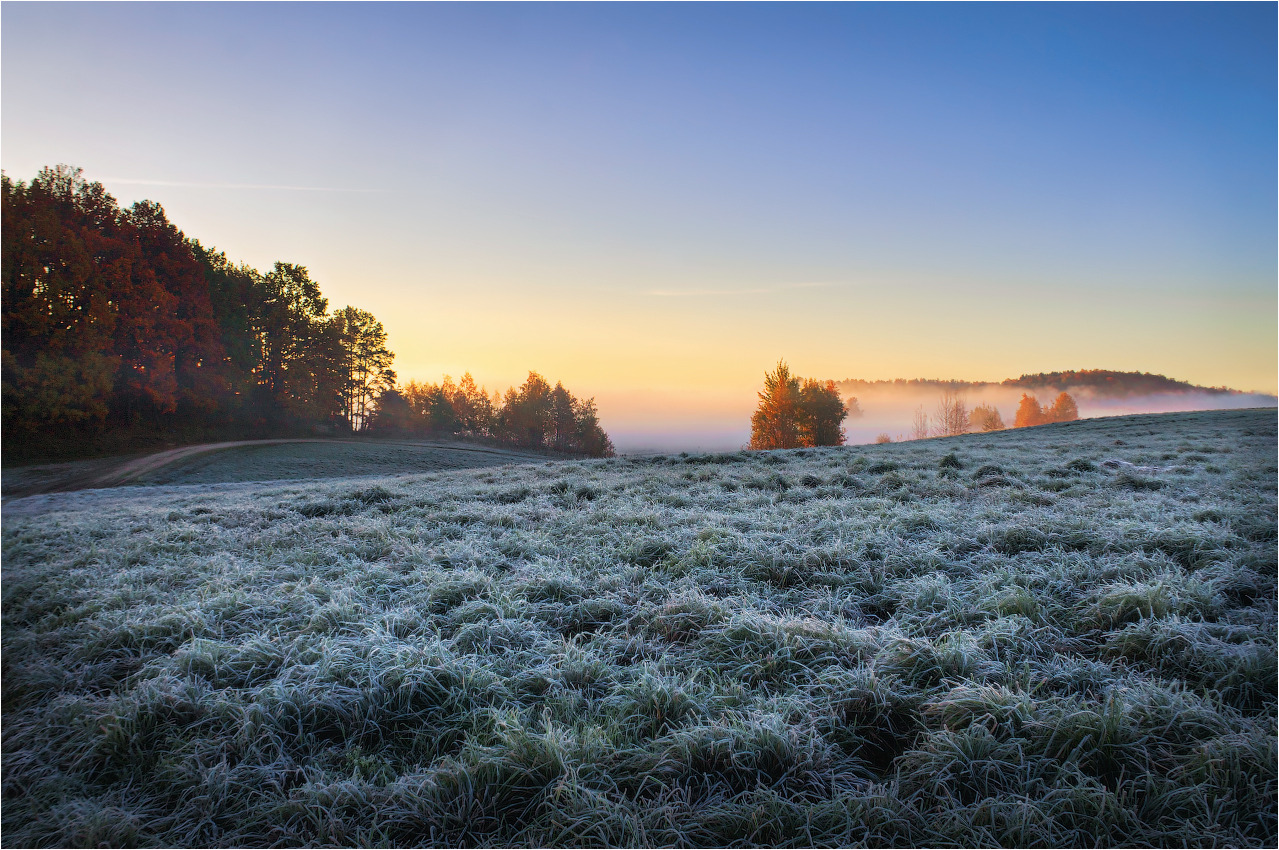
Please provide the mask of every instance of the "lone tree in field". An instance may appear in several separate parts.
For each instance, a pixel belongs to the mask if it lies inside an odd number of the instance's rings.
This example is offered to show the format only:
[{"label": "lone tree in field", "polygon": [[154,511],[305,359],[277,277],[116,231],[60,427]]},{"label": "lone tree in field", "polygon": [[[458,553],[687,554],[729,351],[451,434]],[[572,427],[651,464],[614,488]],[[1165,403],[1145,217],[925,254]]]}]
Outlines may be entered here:
[{"label": "lone tree in field", "polygon": [[912,435],[911,439],[916,440],[927,439],[931,434],[930,417],[922,404],[915,411],[913,416],[912,431]]},{"label": "lone tree in field", "polygon": [[765,374],[764,390],[759,393],[759,405],[752,417],[752,432],[749,448],[754,450],[843,445],[845,437],[840,426],[849,413],[833,381],[822,382],[793,375],[784,361],[779,361],[775,370]]},{"label": "lone tree in field", "polygon": [[765,374],[763,391],[759,393],[759,404],[752,418],[751,449],[762,450],[782,448],[793,448],[798,446],[798,426],[796,421],[799,398],[799,379],[791,374],[789,368],[783,361],[779,361],[775,371]]}]

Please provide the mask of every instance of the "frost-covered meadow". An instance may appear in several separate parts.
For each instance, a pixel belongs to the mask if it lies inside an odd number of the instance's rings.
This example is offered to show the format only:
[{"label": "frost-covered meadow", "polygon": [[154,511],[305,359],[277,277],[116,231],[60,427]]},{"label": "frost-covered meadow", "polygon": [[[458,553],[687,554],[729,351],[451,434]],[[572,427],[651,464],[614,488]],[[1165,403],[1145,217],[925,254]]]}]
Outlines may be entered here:
[{"label": "frost-covered meadow", "polygon": [[3,521],[3,841],[6,846],[525,845],[1274,846],[1276,837],[1276,412],[1269,410],[1138,416],[872,447],[549,462],[427,474],[254,484],[122,488],[9,503]]}]

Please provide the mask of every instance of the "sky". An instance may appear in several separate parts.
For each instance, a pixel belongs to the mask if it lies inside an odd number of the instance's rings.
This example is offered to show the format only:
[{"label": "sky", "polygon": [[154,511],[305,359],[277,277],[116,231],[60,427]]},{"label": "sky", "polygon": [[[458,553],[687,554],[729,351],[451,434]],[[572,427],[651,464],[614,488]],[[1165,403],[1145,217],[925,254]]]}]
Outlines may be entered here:
[{"label": "sky", "polygon": [[783,357],[799,375],[824,379],[920,377],[995,380],[1042,371],[1097,368],[1161,373],[1194,383],[1275,394],[1279,382],[1276,3],[814,4],[4,3],[0,6],[0,167],[15,180],[60,162],[80,167],[124,204],[152,198],[186,234],[262,270],[279,260],[306,265],[335,308],[350,304],[373,312],[386,326],[402,382],[471,374],[491,391],[520,383],[531,369],[598,403],[603,425],[620,447],[736,447],[745,442],[762,375]]}]

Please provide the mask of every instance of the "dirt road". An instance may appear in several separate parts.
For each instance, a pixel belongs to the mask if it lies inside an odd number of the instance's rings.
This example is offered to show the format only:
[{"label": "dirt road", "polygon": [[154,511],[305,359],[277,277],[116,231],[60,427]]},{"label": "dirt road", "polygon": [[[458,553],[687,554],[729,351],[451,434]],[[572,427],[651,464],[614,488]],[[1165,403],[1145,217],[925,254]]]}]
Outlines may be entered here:
[{"label": "dirt road", "polygon": [[[128,484],[152,472],[192,456],[234,448],[289,443],[351,443],[370,445],[370,441],[362,440],[311,438],[278,438],[274,439],[232,441],[191,445],[150,454],[8,469],[3,471],[3,482],[0,486],[4,501],[40,494],[112,487]],[[546,459],[540,455],[501,448],[435,441],[407,440],[377,440],[380,445],[404,445],[501,456],[517,463]]]}]

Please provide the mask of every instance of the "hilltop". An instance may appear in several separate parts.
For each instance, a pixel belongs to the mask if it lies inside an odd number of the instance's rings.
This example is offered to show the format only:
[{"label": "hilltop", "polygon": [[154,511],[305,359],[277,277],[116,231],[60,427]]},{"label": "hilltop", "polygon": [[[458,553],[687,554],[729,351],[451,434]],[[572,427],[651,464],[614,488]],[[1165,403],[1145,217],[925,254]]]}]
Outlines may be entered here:
[{"label": "hilltop", "polygon": [[1107,370],[1078,370],[1028,374],[995,382],[931,379],[867,380],[848,378],[836,383],[846,395],[857,395],[869,391],[898,388],[946,391],[978,390],[999,387],[1056,393],[1065,391],[1080,396],[1113,399],[1126,399],[1163,394],[1262,395],[1224,387],[1206,387],[1156,374]]}]

